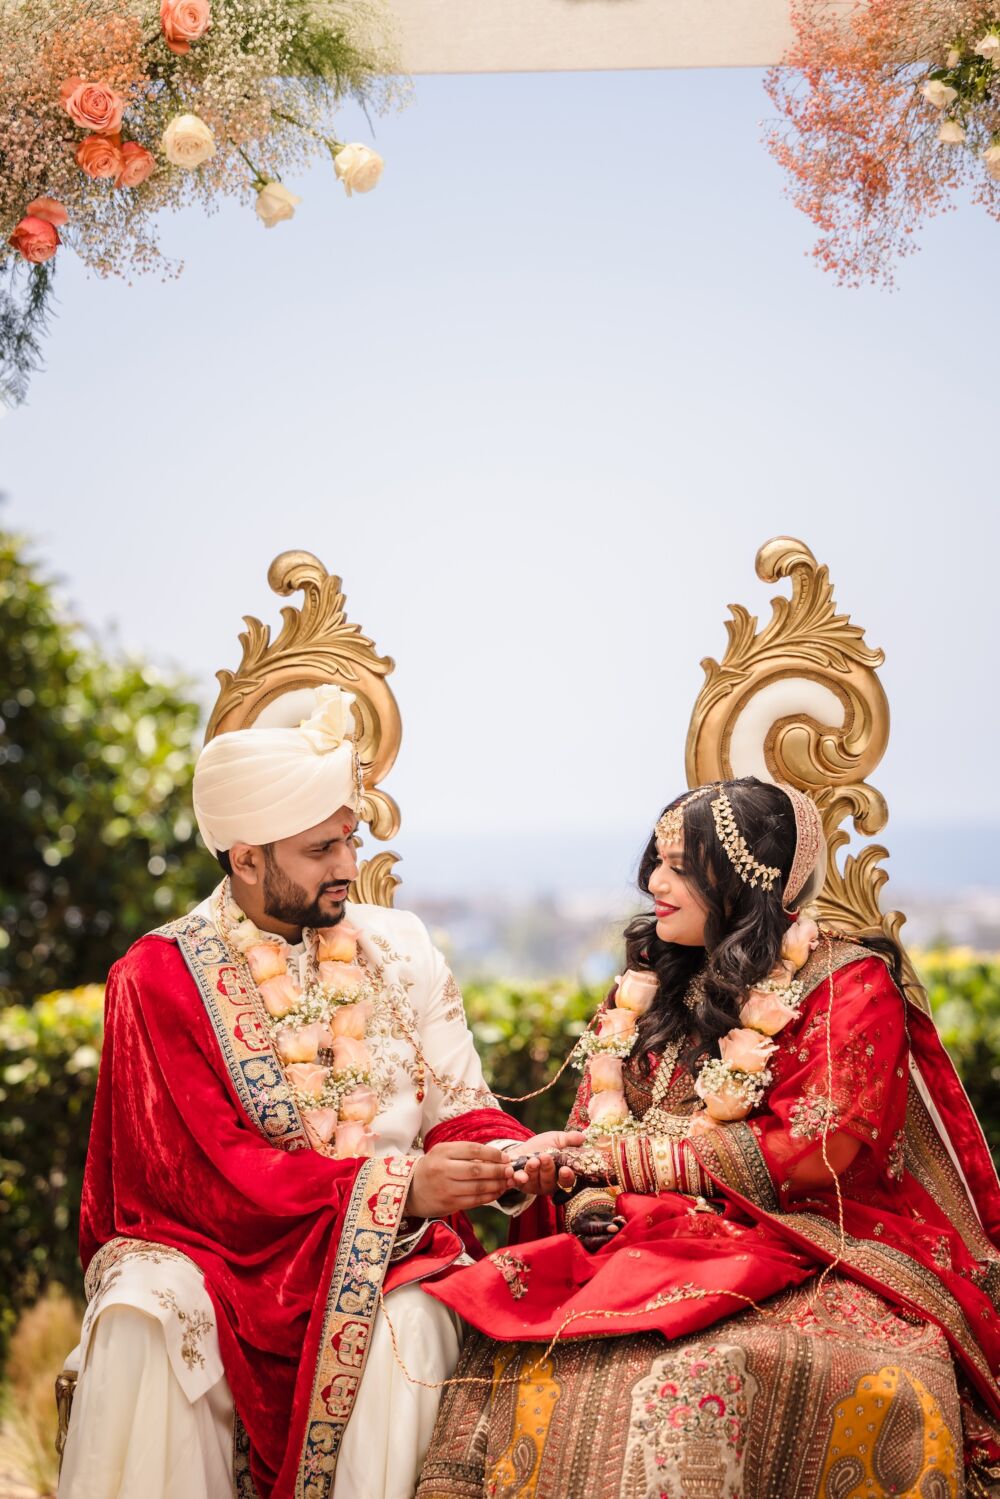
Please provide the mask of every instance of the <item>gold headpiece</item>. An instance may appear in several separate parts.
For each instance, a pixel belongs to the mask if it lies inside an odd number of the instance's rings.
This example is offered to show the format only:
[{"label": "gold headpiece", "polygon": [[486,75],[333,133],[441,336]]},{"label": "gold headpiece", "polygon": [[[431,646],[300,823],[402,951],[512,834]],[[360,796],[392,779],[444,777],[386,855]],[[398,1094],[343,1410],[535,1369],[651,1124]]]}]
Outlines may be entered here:
[{"label": "gold headpiece", "polygon": [[743,882],[754,888],[758,886],[769,891],[782,872],[779,868],[763,865],[755,859],[738,827],[731,803],[724,789],[719,788],[719,793],[711,805],[717,835],[724,851]]},{"label": "gold headpiece", "polygon": [[687,806],[713,792],[718,788],[714,785],[707,785],[696,789],[665,812],[655,825],[654,834],[658,848],[662,853],[672,845],[676,846],[683,842],[683,811]]}]

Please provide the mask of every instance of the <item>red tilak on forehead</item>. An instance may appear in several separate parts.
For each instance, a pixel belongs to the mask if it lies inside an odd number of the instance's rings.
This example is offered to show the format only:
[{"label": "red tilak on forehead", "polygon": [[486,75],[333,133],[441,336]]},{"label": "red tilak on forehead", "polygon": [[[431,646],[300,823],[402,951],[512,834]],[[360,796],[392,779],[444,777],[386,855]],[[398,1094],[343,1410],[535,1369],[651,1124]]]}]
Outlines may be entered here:
[{"label": "red tilak on forehead", "polygon": [[345,836],[351,834],[354,830],[352,824],[343,824],[342,827],[342,831]]}]

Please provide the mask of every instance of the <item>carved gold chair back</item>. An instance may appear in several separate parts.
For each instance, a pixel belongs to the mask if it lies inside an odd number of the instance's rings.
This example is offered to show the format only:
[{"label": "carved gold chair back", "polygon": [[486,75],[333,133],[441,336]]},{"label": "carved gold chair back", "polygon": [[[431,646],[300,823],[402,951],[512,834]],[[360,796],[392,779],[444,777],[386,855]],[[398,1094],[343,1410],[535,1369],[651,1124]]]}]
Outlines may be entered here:
[{"label": "carved gold chair back", "polygon": [[[286,605],[280,610],[283,623],[278,636],[272,640],[270,628],[254,616],[244,616],[247,629],[239,635],[243,656],[236,671],[219,670],[220,692],[207,726],[206,741],[218,734],[268,722],[274,705],[288,694],[301,693],[303,717],[309,713],[307,690],[331,682],[356,695],[354,710],[365,794],[359,817],[379,840],[391,839],[398,832],[401,817],[395,800],[379,787],[398,755],[402,729],[399,709],[387,679],[396,666],[392,658],[379,656],[372,640],[347,618],[341,578],[329,574],[313,553],[287,550],[274,559],[267,573],[272,591],[285,598],[299,591],[304,596],[300,606]],[[392,871],[398,857],[387,850],[362,864],[350,898],[363,903],[391,906],[398,879]]]},{"label": "carved gold chair back", "polygon": [[[857,935],[886,934],[897,940],[905,918],[900,911],[881,912],[880,893],[888,875],[881,862],[889,855],[883,845],[870,843],[840,858],[852,835],[844,824],[850,817],[855,833],[867,837],[879,833],[889,820],[885,797],[867,781],[880,762],[889,740],[889,704],[877,673],[885,654],[866,643],[863,629],[837,611],[827,567],[819,564],[807,545],[793,537],[778,537],[762,545],[756,557],[756,574],[767,583],[790,578],[791,596],[772,599],[772,618],[760,629],[757,618],[741,605],[730,605],[727,648],[721,661],[704,658],[705,681],[693,710],[686,748],[688,785],[747,775],[789,783],[813,796],[822,813],[829,852],[827,879],[816,905],[819,918],[838,930]],[[911,999],[927,1009],[926,996],[904,949],[906,989]]]}]

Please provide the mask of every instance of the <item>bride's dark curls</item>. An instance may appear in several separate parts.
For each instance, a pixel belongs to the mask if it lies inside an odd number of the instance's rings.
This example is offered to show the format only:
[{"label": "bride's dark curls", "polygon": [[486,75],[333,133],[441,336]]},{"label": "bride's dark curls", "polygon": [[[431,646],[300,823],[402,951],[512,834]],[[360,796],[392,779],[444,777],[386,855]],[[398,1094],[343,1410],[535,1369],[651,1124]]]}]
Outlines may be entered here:
[{"label": "bride's dark curls", "polygon": [[[691,1016],[683,1001],[691,980],[704,967],[698,1010],[699,1050],[716,1050],[715,1042],[738,1023],[738,1011],[749,987],[765,978],[777,962],[790,919],[783,907],[783,893],[795,855],[797,834],[795,817],[788,796],[776,785],[748,777],[724,783],[739,830],[758,863],[780,869],[780,877],[767,889],[744,882],[731,861],[717,834],[710,796],[688,801],[683,808],[683,876],[705,905],[705,949],[663,941],[656,933],[656,918],[651,912],[638,915],[625,930],[626,964],[631,969],[653,969],[660,980],[659,994],[652,1008],[639,1020],[637,1056],[643,1057],[687,1036]],[[887,956],[897,985],[902,980],[902,959],[898,946],[886,937],[867,937],[862,944]],[[650,879],[661,859],[654,833],[643,852],[638,873],[638,888],[648,896]],[[665,811],[686,800],[687,793],[673,801]]]}]

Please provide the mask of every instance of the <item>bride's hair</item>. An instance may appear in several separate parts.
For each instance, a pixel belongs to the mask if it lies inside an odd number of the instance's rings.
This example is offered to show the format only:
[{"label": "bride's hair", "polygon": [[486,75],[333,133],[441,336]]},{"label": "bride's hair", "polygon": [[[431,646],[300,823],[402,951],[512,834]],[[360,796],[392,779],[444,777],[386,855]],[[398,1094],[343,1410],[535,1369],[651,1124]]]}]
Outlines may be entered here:
[{"label": "bride's hair", "polygon": [[[686,880],[706,906],[705,949],[668,943],[657,937],[655,916],[648,912],[635,917],[624,932],[628,968],[654,970],[661,984],[656,1001],[638,1023],[638,1055],[644,1056],[688,1035],[691,1017],[683,1001],[688,985],[704,964],[703,987],[698,1010],[699,1036],[696,1051],[716,1050],[715,1042],[738,1023],[738,1011],[747,989],[767,976],[778,960],[789,921],[781,899],[796,851],[796,823],[790,800],[780,788],[751,776],[723,783],[740,832],[758,864],[779,868],[781,876],[767,889],[745,883],[728,857],[717,835],[709,795],[689,802],[683,809],[684,844],[683,867]],[[637,882],[642,893],[649,894],[649,881],[659,861],[655,835],[650,838],[641,859]],[[889,958],[896,983],[901,979],[901,953],[890,939],[867,938],[863,944]]]}]

